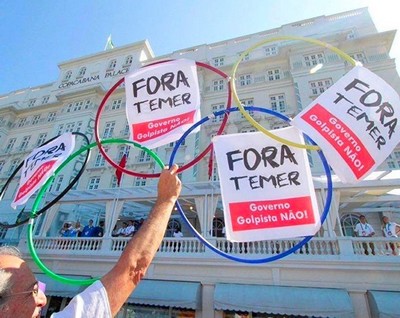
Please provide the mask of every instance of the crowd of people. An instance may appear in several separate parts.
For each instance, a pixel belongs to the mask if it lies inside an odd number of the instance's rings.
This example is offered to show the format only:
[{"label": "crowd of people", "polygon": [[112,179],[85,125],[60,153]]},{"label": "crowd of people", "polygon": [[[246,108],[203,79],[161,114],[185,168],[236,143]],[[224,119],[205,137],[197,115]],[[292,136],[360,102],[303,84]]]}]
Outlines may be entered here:
[{"label": "crowd of people", "polygon": [[104,221],[100,221],[98,225],[96,226],[93,225],[93,221],[94,220],[90,219],[87,225],[82,228],[82,227],[79,221],[76,222],[74,226],[73,226],[71,222],[68,222],[64,223],[62,228],[60,229],[59,234],[63,237],[102,237],[104,234]]}]

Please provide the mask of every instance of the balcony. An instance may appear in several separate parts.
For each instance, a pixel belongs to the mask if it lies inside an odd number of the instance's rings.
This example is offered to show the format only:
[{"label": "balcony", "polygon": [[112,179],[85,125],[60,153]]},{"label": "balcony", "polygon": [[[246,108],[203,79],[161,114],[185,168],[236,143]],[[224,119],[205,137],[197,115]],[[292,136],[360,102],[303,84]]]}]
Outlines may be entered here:
[{"label": "balcony", "polygon": [[[339,237],[335,238],[326,238],[314,237],[307,243],[287,257],[294,258],[298,257],[306,258],[310,261],[315,260],[332,260],[353,261],[363,259],[392,261],[399,263],[400,257],[387,257],[394,254],[399,255],[399,241],[395,238],[391,239],[382,237],[370,238]],[[65,255],[67,250],[69,255],[80,255],[79,258],[85,255],[90,259],[92,254],[108,256],[114,256],[122,252],[130,239],[122,237],[88,238],[77,238],[51,237],[45,238],[36,237],[33,244],[40,255],[47,256]],[[246,259],[258,259],[271,257],[288,251],[302,240],[301,238],[250,242],[230,242],[223,238],[210,237],[207,241],[214,247],[225,253]],[[164,238],[158,250],[157,257],[164,257],[176,255],[197,258],[201,257],[208,258],[220,257],[204,246],[201,241],[194,237],[186,237],[179,240],[172,238]],[[19,246],[22,252],[29,252],[22,239]]]}]

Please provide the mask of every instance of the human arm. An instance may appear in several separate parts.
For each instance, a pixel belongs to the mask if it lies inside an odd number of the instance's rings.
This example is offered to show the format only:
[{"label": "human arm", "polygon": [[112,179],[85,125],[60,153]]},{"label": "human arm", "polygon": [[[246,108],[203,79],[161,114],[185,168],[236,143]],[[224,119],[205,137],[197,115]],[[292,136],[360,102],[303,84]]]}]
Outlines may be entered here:
[{"label": "human arm", "polygon": [[101,281],[107,292],[111,310],[113,316],[116,315],[121,307],[140,281],[144,276],[162,240],[171,214],[175,203],[181,191],[181,184],[177,176],[178,167],[175,165],[169,170],[164,169],[161,173],[158,185],[158,196],[155,204],[148,217],[134,237],[130,240],[116,264],[110,271],[102,277]]}]

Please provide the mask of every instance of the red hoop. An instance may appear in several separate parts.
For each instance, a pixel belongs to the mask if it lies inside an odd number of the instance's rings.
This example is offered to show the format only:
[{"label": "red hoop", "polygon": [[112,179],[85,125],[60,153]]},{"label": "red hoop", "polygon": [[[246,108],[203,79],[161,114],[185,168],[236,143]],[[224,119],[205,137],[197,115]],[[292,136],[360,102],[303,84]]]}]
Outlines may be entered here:
[{"label": "red hoop", "polygon": [[[132,176],[144,178],[155,178],[160,176],[160,173],[154,174],[148,174],[136,172],[121,167],[110,158],[105,151],[101,143],[99,135],[99,127],[100,115],[108,99],[113,92],[124,82],[125,78],[121,78],[109,89],[99,106],[96,116],[94,129],[95,131],[95,138],[97,146],[100,152],[105,159],[110,165],[124,173]],[[211,142],[208,147],[195,158],[193,160],[179,168],[178,172],[182,172],[186,170],[194,165],[202,159],[212,148]],[[205,68],[212,71],[216,73],[222,77],[229,80],[229,76],[225,73],[214,67],[204,63],[200,62],[196,62],[196,66]],[[216,134],[219,135],[223,132],[227,122],[229,114],[226,113],[223,119],[220,127]],[[226,109],[230,109],[232,104],[231,99],[232,95],[231,90],[231,85],[228,85],[228,96],[227,105]],[[163,63],[168,62],[173,60],[166,60],[143,66],[147,67],[151,65]]]}]

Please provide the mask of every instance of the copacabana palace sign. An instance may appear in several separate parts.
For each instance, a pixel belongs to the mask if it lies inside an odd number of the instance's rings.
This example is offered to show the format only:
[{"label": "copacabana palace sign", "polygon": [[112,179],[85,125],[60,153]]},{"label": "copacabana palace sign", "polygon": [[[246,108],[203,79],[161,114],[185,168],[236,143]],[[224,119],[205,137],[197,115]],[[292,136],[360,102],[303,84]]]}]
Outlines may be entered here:
[{"label": "copacabana palace sign", "polygon": [[59,84],[58,88],[60,89],[72,87],[77,85],[89,83],[99,81],[102,79],[108,78],[112,78],[118,76],[120,76],[125,74],[130,71],[130,66],[128,67],[124,67],[118,70],[109,70],[105,72],[102,76],[99,74],[96,75],[77,78],[74,80],[67,80],[69,81],[64,80]]}]

